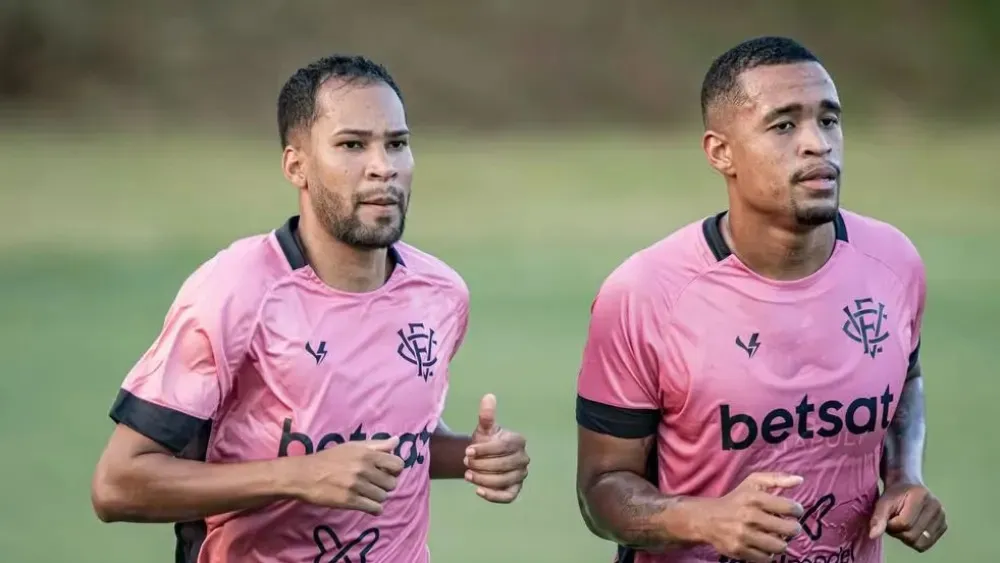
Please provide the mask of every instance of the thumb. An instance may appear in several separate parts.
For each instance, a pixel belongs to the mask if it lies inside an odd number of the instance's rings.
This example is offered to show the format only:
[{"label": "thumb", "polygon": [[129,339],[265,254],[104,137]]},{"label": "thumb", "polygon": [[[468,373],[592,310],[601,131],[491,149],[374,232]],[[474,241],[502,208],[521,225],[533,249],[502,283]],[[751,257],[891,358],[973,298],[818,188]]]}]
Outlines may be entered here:
[{"label": "thumb", "polygon": [[782,489],[795,487],[799,485],[803,482],[803,477],[784,473],[770,472],[762,472],[760,473],[753,473],[744,480],[743,485],[760,491],[764,491],[777,488]]},{"label": "thumb", "polygon": [[494,429],[496,416],[496,407],[497,401],[495,395],[491,394],[486,394],[481,400],[479,409],[478,420],[478,430],[485,434],[491,434]]},{"label": "thumb", "polygon": [[885,533],[890,519],[897,513],[895,502],[887,498],[883,497],[876,504],[870,522],[870,538],[874,539]]},{"label": "thumb", "polygon": [[366,447],[374,451],[378,451],[388,453],[392,453],[399,443],[400,439],[397,435],[385,440],[370,440],[365,443]]}]

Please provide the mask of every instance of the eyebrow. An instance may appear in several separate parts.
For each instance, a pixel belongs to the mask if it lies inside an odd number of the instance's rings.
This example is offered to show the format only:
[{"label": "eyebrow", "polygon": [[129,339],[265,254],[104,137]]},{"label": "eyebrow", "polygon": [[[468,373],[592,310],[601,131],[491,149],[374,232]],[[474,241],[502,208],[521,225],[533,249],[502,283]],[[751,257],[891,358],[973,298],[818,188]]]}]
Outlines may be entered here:
[{"label": "eyebrow", "polygon": [[[339,129],[334,132],[334,136],[354,136],[364,138],[371,138],[377,135],[376,133],[370,130],[343,128],[344,129]],[[391,130],[384,133],[384,136],[390,138],[397,138],[410,135],[410,131],[407,129],[399,129],[397,130]]]},{"label": "eyebrow", "polygon": [[[764,121],[769,122],[786,115],[801,113],[805,107],[799,103],[792,103],[771,110],[764,116]],[[820,102],[820,106],[823,111],[832,112],[840,116],[842,110],[840,104],[833,100],[829,99],[824,99]]]}]

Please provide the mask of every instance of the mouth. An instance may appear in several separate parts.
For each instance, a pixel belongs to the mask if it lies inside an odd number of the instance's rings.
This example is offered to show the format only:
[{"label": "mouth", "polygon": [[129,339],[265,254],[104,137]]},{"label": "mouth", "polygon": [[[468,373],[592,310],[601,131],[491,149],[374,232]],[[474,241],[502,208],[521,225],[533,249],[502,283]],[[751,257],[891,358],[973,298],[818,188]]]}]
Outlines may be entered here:
[{"label": "mouth", "polygon": [[391,197],[378,197],[376,198],[371,198],[364,200],[360,202],[361,205],[365,205],[383,207],[391,207],[399,205],[399,200]]},{"label": "mouth", "polygon": [[832,190],[836,188],[840,173],[838,168],[831,164],[825,164],[804,170],[796,175],[796,183],[804,186],[810,189],[823,191]]}]

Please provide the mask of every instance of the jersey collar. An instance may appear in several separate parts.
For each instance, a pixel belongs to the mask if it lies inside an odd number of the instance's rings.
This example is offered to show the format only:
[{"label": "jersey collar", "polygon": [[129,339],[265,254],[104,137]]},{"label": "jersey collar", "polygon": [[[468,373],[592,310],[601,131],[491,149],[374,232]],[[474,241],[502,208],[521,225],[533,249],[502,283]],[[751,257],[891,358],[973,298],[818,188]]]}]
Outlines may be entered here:
[{"label": "jersey collar", "polygon": [[[289,218],[282,226],[275,230],[275,235],[278,243],[281,248],[283,253],[291,268],[295,270],[308,266],[308,263],[305,257],[305,252],[297,235],[300,216],[295,215]],[[404,261],[398,251],[394,246],[390,246],[388,250],[390,256],[395,264],[405,267]]]},{"label": "jersey collar", "polygon": [[[711,251],[717,260],[721,261],[733,253],[724,238],[721,229],[721,220],[728,211],[723,211],[703,221],[702,228],[705,240]],[[846,226],[842,214],[838,211],[834,220],[835,238],[839,241],[848,242],[848,238]]]}]

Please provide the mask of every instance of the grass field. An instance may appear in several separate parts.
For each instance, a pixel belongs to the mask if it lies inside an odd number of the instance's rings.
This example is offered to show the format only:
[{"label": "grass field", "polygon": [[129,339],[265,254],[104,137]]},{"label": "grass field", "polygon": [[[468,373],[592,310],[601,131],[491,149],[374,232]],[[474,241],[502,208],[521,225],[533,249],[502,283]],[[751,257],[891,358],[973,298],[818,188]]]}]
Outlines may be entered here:
[{"label": "grass field", "polygon": [[[105,415],[123,375],[155,335],[177,287],[192,269],[233,238],[274,228],[295,210],[295,198],[278,172],[278,152],[270,141],[263,144],[206,138],[66,138],[0,134],[0,354],[4,359],[0,384],[0,476],[0,551],[5,562],[139,563],[172,561],[172,532],[168,526],[101,525],[88,504],[91,472],[112,425]],[[407,239],[448,261],[464,275],[472,291],[473,319],[466,346],[456,361],[447,416],[452,427],[472,426],[478,398],[485,392],[498,393],[500,421],[527,434],[533,472],[520,501],[506,508],[486,504],[462,483],[434,484],[432,547],[435,562],[609,562],[613,547],[590,536],[579,518],[574,497],[574,383],[590,301],[601,279],[630,252],[724,205],[723,187],[702,161],[695,134],[675,139],[617,136],[523,141],[495,139],[416,140],[418,171]],[[923,353],[931,425],[926,477],[949,511],[952,529],[937,549],[919,558],[891,542],[890,561],[991,561],[1000,450],[995,424],[1000,398],[1000,377],[988,353],[998,340],[1000,268],[996,246],[1000,231],[995,149],[1000,135],[937,134],[848,138],[844,206],[892,221],[909,233],[924,255],[930,278]]]}]

